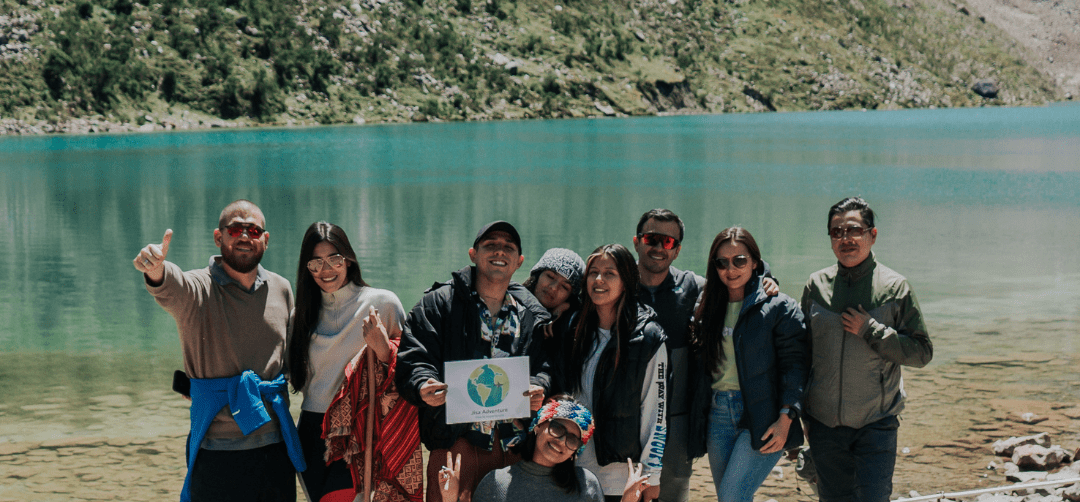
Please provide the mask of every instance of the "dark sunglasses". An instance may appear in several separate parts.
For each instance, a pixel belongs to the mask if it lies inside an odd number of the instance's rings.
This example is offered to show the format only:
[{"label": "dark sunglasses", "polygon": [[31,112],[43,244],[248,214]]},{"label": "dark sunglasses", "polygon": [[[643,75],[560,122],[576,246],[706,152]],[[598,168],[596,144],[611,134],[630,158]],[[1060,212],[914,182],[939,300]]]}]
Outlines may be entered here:
[{"label": "dark sunglasses", "polygon": [[307,262],[307,268],[312,273],[317,273],[323,269],[324,263],[333,268],[339,268],[345,263],[346,259],[345,257],[339,254],[335,254],[324,258],[316,258]]},{"label": "dark sunglasses", "polygon": [[221,229],[228,233],[231,237],[236,238],[240,237],[245,232],[252,239],[258,239],[266,232],[263,228],[253,224],[239,223],[235,223]]},{"label": "dark sunglasses", "polygon": [[579,437],[569,433],[564,425],[555,420],[551,420],[547,422],[548,424],[548,434],[553,438],[558,439],[562,439],[564,444],[569,448],[576,451],[582,445],[581,440]]},{"label": "dark sunglasses", "polygon": [[679,240],[673,237],[661,234],[651,233],[638,234],[638,238],[641,239],[644,244],[648,246],[655,246],[660,245],[663,249],[668,250],[676,248],[679,244]]},{"label": "dark sunglasses", "polygon": [[838,227],[830,228],[828,233],[833,240],[841,240],[847,237],[860,238],[874,227],[849,226],[844,228]]},{"label": "dark sunglasses", "polygon": [[744,268],[749,262],[750,258],[745,255],[738,255],[730,259],[724,258],[714,258],[713,265],[720,270],[725,270],[731,267],[737,269]]}]

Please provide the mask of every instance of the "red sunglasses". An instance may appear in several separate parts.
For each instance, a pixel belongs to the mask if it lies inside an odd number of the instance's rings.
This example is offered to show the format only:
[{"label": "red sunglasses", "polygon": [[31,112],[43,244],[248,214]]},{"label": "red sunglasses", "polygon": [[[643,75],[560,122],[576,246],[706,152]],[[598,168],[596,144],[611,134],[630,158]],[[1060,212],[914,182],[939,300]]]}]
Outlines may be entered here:
[{"label": "red sunglasses", "polygon": [[663,249],[668,250],[676,248],[679,244],[679,240],[671,236],[653,233],[642,233],[637,236],[646,246],[655,246],[660,245]]},{"label": "red sunglasses", "polygon": [[221,229],[228,233],[231,237],[236,238],[240,237],[244,232],[252,239],[258,239],[266,232],[263,228],[253,224],[235,223]]}]

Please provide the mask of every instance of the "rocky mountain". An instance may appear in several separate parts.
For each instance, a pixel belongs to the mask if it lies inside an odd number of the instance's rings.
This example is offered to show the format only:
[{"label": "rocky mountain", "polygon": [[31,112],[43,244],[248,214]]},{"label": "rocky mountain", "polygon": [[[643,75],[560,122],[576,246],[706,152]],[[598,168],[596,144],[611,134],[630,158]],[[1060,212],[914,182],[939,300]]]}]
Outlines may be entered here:
[{"label": "rocky mountain", "polygon": [[[0,133],[100,132],[246,126],[691,113],[1039,105],[1072,97],[1079,82],[1075,0],[0,0]],[[1062,33],[1039,37],[1045,25]]]}]

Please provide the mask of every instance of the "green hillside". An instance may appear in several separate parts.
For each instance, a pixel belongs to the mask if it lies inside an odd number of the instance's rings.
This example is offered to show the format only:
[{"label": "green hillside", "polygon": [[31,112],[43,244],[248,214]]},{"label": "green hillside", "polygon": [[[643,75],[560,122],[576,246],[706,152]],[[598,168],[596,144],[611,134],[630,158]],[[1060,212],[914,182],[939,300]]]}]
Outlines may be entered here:
[{"label": "green hillside", "polygon": [[[229,121],[241,124],[313,124],[422,120],[470,120],[696,113],[1044,104],[1059,97],[1051,81],[1025,64],[1018,45],[999,30],[945,0],[529,0],[137,0],[50,1],[46,0],[0,0],[0,117],[10,123],[45,124],[44,131],[63,130],[52,125],[82,119],[145,127],[197,127]],[[994,82],[1000,91],[991,99],[971,90],[978,81]]]}]

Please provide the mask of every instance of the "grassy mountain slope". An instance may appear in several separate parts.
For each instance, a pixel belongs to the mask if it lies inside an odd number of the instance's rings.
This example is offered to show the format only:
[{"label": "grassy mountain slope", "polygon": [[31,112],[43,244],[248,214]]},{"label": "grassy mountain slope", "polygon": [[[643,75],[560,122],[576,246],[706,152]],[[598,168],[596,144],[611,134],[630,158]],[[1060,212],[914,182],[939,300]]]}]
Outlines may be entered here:
[{"label": "grassy mountain slope", "polygon": [[[305,0],[293,3],[274,0],[0,0],[0,61],[0,116],[10,123],[50,125],[86,119],[152,128],[208,125],[226,120],[242,124],[269,124],[578,117],[596,115],[894,108],[1040,104],[1060,98],[1053,83],[1024,62],[1023,50],[1004,33],[946,0]],[[1000,88],[996,98],[984,98],[970,90],[976,81],[993,81]]]}]

